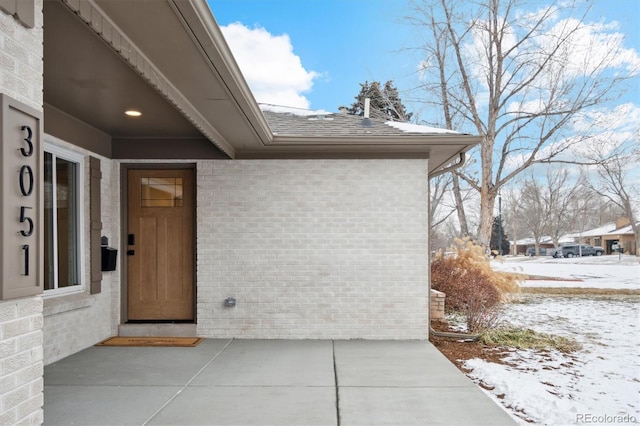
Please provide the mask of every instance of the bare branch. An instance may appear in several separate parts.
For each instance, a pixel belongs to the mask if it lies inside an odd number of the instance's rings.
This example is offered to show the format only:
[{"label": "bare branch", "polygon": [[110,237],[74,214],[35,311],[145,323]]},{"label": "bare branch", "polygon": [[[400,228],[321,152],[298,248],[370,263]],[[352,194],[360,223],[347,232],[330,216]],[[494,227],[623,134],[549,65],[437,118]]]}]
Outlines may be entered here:
[{"label": "bare branch", "polygon": [[428,103],[440,107],[446,125],[453,125],[455,119],[460,119],[484,138],[480,148],[480,168],[478,176],[471,175],[472,167],[457,173],[458,179],[480,193],[479,242],[487,246],[490,236],[494,205],[498,191],[536,164],[548,164],[572,161],[576,164],[590,164],[594,162],[571,158],[592,136],[587,125],[579,129],[573,124],[587,112],[610,101],[629,79],[637,77],[637,54],[624,56],[621,40],[606,37],[602,30],[585,24],[588,11],[581,3],[556,1],[546,8],[525,0],[477,0],[473,2],[461,2],[454,0],[421,0],[411,23],[423,29],[425,64],[421,72]]}]

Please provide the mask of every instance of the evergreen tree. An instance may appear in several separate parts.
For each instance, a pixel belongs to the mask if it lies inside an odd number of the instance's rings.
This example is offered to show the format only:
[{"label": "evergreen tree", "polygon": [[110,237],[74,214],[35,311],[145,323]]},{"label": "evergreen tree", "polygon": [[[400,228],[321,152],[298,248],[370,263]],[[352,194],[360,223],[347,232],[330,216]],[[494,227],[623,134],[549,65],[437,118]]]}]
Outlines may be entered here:
[{"label": "evergreen tree", "polygon": [[[500,254],[508,254],[510,250],[510,244],[508,240],[504,225],[501,216],[496,216],[493,220],[491,236],[490,243],[490,247],[491,251]],[[502,245],[500,248],[499,240],[500,232],[502,235]]]},{"label": "evergreen tree", "polygon": [[392,121],[401,121],[406,122],[410,120],[412,113],[408,113],[399,96],[398,89],[393,85],[393,81],[389,80],[383,86],[377,81],[361,83],[361,88],[360,92],[355,98],[356,100],[347,111],[352,114],[362,116],[364,115],[364,110],[365,98],[370,98],[370,118],[379,118]]}]

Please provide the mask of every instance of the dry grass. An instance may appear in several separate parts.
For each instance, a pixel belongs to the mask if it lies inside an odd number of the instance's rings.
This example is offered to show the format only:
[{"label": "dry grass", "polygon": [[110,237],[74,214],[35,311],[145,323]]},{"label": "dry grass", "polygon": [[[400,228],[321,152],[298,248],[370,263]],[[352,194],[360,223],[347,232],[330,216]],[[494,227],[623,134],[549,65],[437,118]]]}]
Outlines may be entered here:
[{"label": "dry grass", "polygon": [[576,340],[550,334],[536,332],[532,330],[519,327],[508,327],[489,330],[481,334],[479,341],[483,344],[517,348],[518,349],[525,349],[546,350],[553,349],[564,352],[572,352],[581,349],[581,345]]},{"label": "dry grass", "polygon": [[462,239],[455,239],[453,245],[448,249],[446,253],[441,251],[435,254],[433,263],[444,262],[448,268],[454,269],[458,268],[469,271],[475,275],[480,275],[486,278],[501,295],[505,295],[518,292],[520,288],[518,282],[525,279],[526,275],[515,273],[496,271],[493,270],[490,263],[491,259],[490,255],[484,253],[483,248],[472,241],[468,238]]},{"label": "dry grass", "polygon": [[566,296],[580,296],[584,295],[587,296],[591,295],[602,296],[616,296],[620,295],[635,296],[640,296],[640,289],[617,289],[595,288],[569,287],[559,288],[561,287],[523,287],[520,291],[525,294],[540,294]]},{"label": "dry grass", "polygon": [[474,333],[493,327],[498,321],[501,312],[496,307],[501,301],[505,301],[515,292],[519,290],[515,274],[506,273],[492,270],[490,262],[490,257],[484,253],[482,248],[468,239],[456,239],[453,246],[446,253],[438,252],[431,263],[431,274],[432,288],[446,294],[446,311],[458,311],[465,316],[468,331]]}]

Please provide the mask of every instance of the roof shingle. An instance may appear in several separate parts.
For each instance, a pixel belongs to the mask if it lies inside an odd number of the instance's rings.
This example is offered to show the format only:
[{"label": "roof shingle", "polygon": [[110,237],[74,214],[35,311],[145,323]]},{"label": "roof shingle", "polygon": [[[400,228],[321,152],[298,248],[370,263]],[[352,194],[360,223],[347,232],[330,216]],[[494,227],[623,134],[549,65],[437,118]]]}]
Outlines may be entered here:
[{"label": "roof shingle", "polygon": [[350,114],[321,112],[314,114],[306,114],[281,111],[274,111],[263,107],[262,109],[265,117],[274,134],[278,136],[332,137],[341,136],[369,136],[433,135],[446,133],[451,134],[460,134],[452,131],[437,129],[425,126],[413,125],[406,123],[390,122],[380,119],[372,118],[366,119],[360,116]]}]

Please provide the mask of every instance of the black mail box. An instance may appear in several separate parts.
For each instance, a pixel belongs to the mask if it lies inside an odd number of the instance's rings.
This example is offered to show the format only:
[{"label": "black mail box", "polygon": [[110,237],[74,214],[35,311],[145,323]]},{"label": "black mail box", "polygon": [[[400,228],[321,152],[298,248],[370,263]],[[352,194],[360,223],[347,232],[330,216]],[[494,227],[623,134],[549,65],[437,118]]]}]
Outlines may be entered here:
[{"label": "black mail box", "polygon": [[115,271],[116,267],[117,254],[118,250],[107,246],[101,246],[101,258],[102,262],[101,271]]}]

